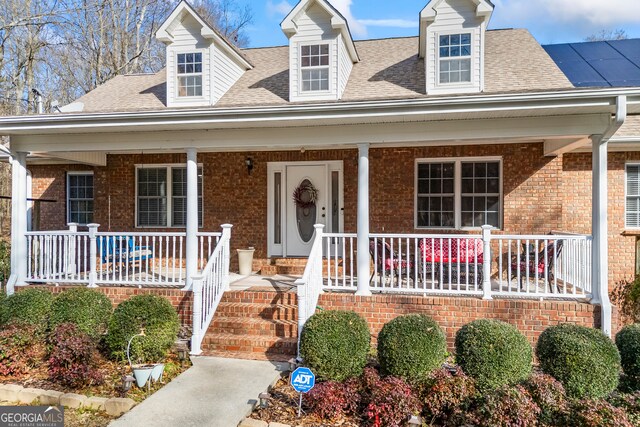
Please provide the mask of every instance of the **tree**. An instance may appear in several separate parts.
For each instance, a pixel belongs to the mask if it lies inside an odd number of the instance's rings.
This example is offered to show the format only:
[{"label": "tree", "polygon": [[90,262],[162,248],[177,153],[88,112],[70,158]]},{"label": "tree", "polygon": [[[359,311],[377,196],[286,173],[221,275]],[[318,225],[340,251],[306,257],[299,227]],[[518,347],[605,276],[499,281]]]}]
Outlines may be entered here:
[{"label": "tree", "polygon": [[591,42],[600,41],[618,40],[629,39],[625,29],[617,29],[611,30],[613,29],[605,30],[603,29],[598,32],[591,35],[585,38],[585,41]]}]

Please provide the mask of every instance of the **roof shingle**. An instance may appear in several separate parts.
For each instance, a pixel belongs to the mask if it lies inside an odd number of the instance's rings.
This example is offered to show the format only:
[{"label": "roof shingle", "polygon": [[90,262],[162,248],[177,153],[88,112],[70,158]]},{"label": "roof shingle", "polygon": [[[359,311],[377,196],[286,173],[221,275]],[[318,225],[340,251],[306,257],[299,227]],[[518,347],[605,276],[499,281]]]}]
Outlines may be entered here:
[{"label": "roof shingle", "polygon": [[[356,41],[361,61],[354,66],[341,102],[389,99],[404,99],[426,97],[424,61],[418,58],[418,37]],[[527,30],[495,30],[486,32],[485,77],[485,93],[491,94],[572,89],[572,84]],[[242,51],[255,68],[246,72],[219,101],[213,108],[285,105],[289,103],[289,59],[288,46],[270,48],[246,49]],[[118,76],[78,99],[84,106],[84,112],[118,112],[159,110],[166,109],[166,71],[162,70],[155,74]]]}]

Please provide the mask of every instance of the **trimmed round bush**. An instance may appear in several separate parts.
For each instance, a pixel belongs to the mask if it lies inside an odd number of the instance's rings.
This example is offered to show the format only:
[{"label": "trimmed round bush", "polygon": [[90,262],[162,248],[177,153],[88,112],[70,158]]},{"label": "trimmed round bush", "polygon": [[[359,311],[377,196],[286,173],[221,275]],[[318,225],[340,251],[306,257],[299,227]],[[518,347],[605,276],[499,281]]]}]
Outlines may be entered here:
[{"label": "trimmed round bush", "polygon": [[110,300],[105,295],[98,291],[86,288],[74,288],[60,294],[53,300],[49,322],[49,330],[54,331],[58,325],[65,323],[72,323],[93,339],[97,339],[106,333],[109,320],[113,310]]},{"label": "trimmed round bush", "polygon": [[35,325],[39,331],[45,331],[50,313],[53,297],[51,293],[45,289],[33,288],[27,288],[5,298],[2,302],[2,308],[0,312],[1,317],[0,324],[10,323],[9,322]]},{"label": "trimmed round bush", "polygon": [[540,336],[536,349],[536,353],[541,369],[546,373],[554,377],[563,384],[568,396],[575,398],[598,398],[608,396],[618,385],[620,370],[620,355],[612,340],[596,329],[572,324],[560,324],[546,329]]},{"label": "trimmed round bush", "polygon": [[466,374],[474,378],[478,389],[483,390],[495,389],[504,385],[516,384],[528,378],[532,370],[532,348],[525,336],[519,332],[517,328],[507,323],[498,320],[480,319],[472,322],[464,326],[457,332],[455,341],[456,357],[457,362]]},{"label": "trimmed round bush", "polygon": [[441,366],[447,355],[446,337],[442,330],[435,321],[426,315],[412,314],[398,317],[385,324],[378,336],[378,357],[383,373],[404,378],[418,378],[423,377]]},{"label": "trimmed round bush", "polygon": [[621,365],[624,372],[627,376],[638,378],[640,375],[640,324],[626,325],[616,336],[615,339],[616,345],[619,351],[621,359]]},{"label": "trimmed round bush", "polygon": [[370,348],[370,333],[368,325],[364,319],[354,312],[348,311],[323,311],[313,315],[306,323],[301,335],[300,352],[306,365],[310,367],[320,379],[338,381],[342,381],[349,378],[359,376],[367,362],[368,355]]},{"label": "trimmed round bush", "polygon": [[134,338],[131,345],[130,355],[132,363],[148,363],[157,362],[163,359],[176,340],[180,325],[179,319],[176,311],[168,300],[162,297],[154,295],[136,295],[118,305],[110,319],[108,333],[105,342],[113,358],[126,360],[126,348],[130,339],[144,330],[144,336]]}]

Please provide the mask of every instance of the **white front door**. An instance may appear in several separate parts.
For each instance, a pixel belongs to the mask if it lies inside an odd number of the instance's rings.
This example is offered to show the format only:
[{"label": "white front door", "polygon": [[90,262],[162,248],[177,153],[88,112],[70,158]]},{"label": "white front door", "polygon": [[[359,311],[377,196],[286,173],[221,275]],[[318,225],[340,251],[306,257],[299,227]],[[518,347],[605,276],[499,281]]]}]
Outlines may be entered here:
[{"label": "white front door", "polygon": [[286,167],[286,204],[286,256],[309,256],[315,233],[314,225],[319,223],[327,225],[328,205],[328,170],[327,165],[298,165]]}]

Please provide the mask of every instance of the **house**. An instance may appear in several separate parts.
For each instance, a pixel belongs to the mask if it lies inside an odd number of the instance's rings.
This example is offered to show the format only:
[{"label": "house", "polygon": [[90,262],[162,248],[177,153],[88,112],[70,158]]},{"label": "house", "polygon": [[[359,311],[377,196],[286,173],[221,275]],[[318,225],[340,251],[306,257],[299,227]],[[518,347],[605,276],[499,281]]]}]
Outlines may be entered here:
[{"label": "house", "polygon": [[[432,314],[452,340],[456,329],[477,317],[501,318],[517,325],[533,342],[546,326],[565,321],[600,327],[609,335],[617,329],[617,315],[609,300],[609,291],[618,281],[634,276],[640,221],[640,84],[576,85],[548,53],[525,29],[487,30],[495,6],[489,0],[431,0],[420,13],[418,37],[354,41],[345,18],[325,0],[301,0],[280,25],[290,41],[287,46],[239,50],[214,31],[185,1],[180,3],[156,33],[167,49],[167,67],[156,74],[118,76],[62,109],[62,114],[0,118],[0,133],[11,137],[13,179],[12,270],[9,290],[40,284],[57,292],[76,285],[97,287],[116,301],[138,292],[167,295],[193,329],[192,353],[234,351],[250,358],[295,352],[296,333],[317,307],[353,309],[364,315],[376,333],[389,318],[411,311]],[[302,272],[293,289],[236,289],[229,284],[229,272],[238,269],[235,249],[255,247],[253,269],[268,275],[280,272]],[[27,195],[58,201],[41,206],[40,230],[27,230]],[[630,65],[640,66],[637,55],[627,55]]]}]

